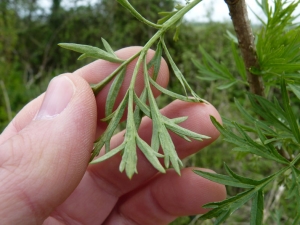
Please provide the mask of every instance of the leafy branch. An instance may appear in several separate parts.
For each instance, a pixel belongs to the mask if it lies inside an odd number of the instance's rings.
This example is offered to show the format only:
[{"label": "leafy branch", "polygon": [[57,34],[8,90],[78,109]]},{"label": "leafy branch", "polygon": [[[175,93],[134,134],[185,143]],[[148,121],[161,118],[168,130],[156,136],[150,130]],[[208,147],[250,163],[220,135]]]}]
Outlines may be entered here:
[{"label": "leafy branch", "polygon": [[[300,41],[299,37],[300,26],[294,22],[295,18],[294,13],[300,2],[290,2],[283,0],[274,0],[274,8],[270,6],[267,0],[256,1],[263,10],[267,18],[267,23],[259,18],[263,25],[257,36],[256,45],[254,45],[252,33],[245,9],[245,0],[232,1],[228,0],[227,2],[236,32],[239,46],[241,50],[243,61],[238,55],[233,45],[232,51],[240,78],[235,77],[226,67],[215,60],[200,46],[200,50],[203,56],[202,64],[193,60],[201,75],[200,79],[223,82],[218,89],[227,89],[238,83],[250,86],[250,92],[245,93],[250,104],[250,109],[246,109],[239,101],[235,99],[235,105],[243,119],[243,123],[223,118],[224,125],[219,124],[215,118],[210,119],[223,136],[224,140],[236,146],[233,150],[246,154],[251,154],[262,161],[269,160],[277,165],[278,170],[269,176],[259,180],[244,177],[235,173],[225,164],[225,169],[228,175],[214,174],[201,171],[194,171],[199,175],[212,181],[234,187],[245,188],[246,190],[221,202],[210,203],[203,206],[213,209],[199,218],[204,220],[216,217],[214,224],[222,224],[230,215],[252,199],[250,224],[257,225],[264,223],[264,195],[267,185],[279,181],[288,188],[288,201],[295,201],[297,214],[293,219],[293,224],[299,224],[300,218],[300,197],[299,193],[300,187],[300,172],[298,168],[300,156],[300,139],[299,118],[294,112],[294,107],[291,100],[291,96],[296,95],[292,99],[299,98],[300,88],[299,84],[300,70]],[[262,80],[266,86],[266,92],[270,97],[266,97],[263,93]],[[278,151],[283,151],[287,153],[285,157]],[[276,92],[276,96],[271,96],[271,91]],[[245,84],[247,72],[248,84]]]},{"label": "leafy branch", "polygon": [[[185,6],[178,6],[176,11],[162,13],[163,18],[156,24],[146,19],[136,11],[132,5],[126,0],[117,0],[120,4],[132,13],[135,17],[149,26],[159,29],[139,52],[127,60],[123,60],[118,58],[106,40],[102,39],[105,50],[95,47],[84,45],[63,43],[59,44],[61,47],[82,53],[78,60],[90,57],[116,63],[121,63],[119,67],[103,80],[97,84],[91,84],[91,86],[96,96],[109,82],[113,80],[106,100],[105,113],[105,117],[101,120],[108,122],[108,127],[95,143],[91,158],[92,163],[98,163],[111,157],[118,153],[122,153],[122,159],[119,168],[121,172],[125,171],[128,177],[132,178],[133,174],[137,172],[137,146],[153,166],[159,171],[164,173],[166,168],[173,166],[177,173],[180,174],[180,167],[182,167],[182,163],[178,156],[170,135],[168,131],[172,131],[186,140],[194,139],[200,141],[209,137],[188,130],[178,125],[180,123],[187,119],[186,117],[169,119],[161,114],[158,107],[154,96],[152,92],[151,85],[163,93],[177,99],[192,102],[206,102],[194,92],[176,65],[169,52],[164,40],[164,34],[174,26],[176,29],[175,39],[178,38],[179,26],[183,16],[202,0],[195,0]],[[158,75],[161,62],[161,56],[164,51],[175,75],[183,88],[184,96],[165,89],[155,82]],[[130,83],[126,93],[118,107],[113,111],[114,105],[125,75],[128,64],[137,58],[137,60]],[[113,149],[110,148],[110,141],[114,133],[120,122],[125,110],[127,111],[126,127],[125,131],[124,140],[122,144]],[[146,116],[152,119],[153,125],[151,144],[146,143],[138,134],[138,129],[140,125],[142,116]],[[134,89],[137,75],[141,67],[143,69],[145,85],[142,95],[138,96]],[[147,64],[146,59],[147,51],[157,42],[156,53],[152,60]],[[152,77],[147,72],[152,66],[155,69]],[[105,154],[95,159],[99,154],[102,148],[105,148]],[[164,158],[164,166],[160,163],[159,158]],[[188,97],[188,94],[192,94],[193,98]],[[158,153],[161,147],[163,153]]]}]

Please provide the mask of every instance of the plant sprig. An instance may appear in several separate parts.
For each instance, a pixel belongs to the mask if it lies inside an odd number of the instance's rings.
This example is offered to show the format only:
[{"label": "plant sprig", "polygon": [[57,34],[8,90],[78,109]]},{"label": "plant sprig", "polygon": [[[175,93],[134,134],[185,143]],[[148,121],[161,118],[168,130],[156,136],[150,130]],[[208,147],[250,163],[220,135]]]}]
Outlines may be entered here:
[{"label": "plant sprig", "polygon": [[[99,163],[119,153],[122,153],[122,159],[119,168],[121,172],[125,171],[128,177],[132,178],[133,174],[137,172],[137,146],[152,165],[159,171],[164,173],[166,168],[172,166],[179,175],[183,164],[177,154],[176,149],[172,141],[169,131],[171,131],[188,141],[192,139],[201,141],[210,137],[187,130],[177,124],[187,119],[186,117],[174,118],[170,119],[161,114],[152,91],[151,86],[152,85],[163,93],[180,100],[191,102],[206,102],[194,92],[176,65],[171,56],[164,41],[164,34],[172,27],[177,27],[176,37],[178,37],[178,26],[184,15],[202,0],[196,0],[183,7],[176,7],[177,11],[168,14],[164,13],[163,16],[167,16],[157,24],[152,23],[139,14],[127,0],[118,0],[118,2],[128,10],[138,19],[148,25],[159,30],[153,36],[138,53],[126,60],[122,60],[117,57],[106,40],[102,39],[105,50],[90,46],[74,44],[61,43],[60,46],[83,54],[78,58],[81,59],[91,57],[121,64],[120,66],[103,80],[97,84],[91,85],[95,95],[101,91],[109,82],[113,80],[107,96],[105,110],[105,118],[100,118],[104,121],[108,122],[108,127],[95,143],[91,158],[91,163]],[[162,51],[166,53],[167,59],[170,63],[175,75],[179,81],[183,89],[184,95],[177,94],[162,87],[156,82],[161,62]],[[137,60],[129,86],[120,104],[113,110],[116,100],[118,94],[124,78],[128,64],[137,58]],[[125,110],[127,111],[126,127],[125,131],[124,140],[122,144],[113,149],[110,148],[110,142],[113,135],[120,122]],[[151,144],[146,143],[139,135],[138,131],[141,121],[142,116],[146,116],[152,119],[153,123]],[[134,88],[138,72],[141,67],[144,72],[145,87],[142,93],[139,97]],[[156,53],[148,64],[146,60],[147,51],[157,42]],[[105,148],[105,154],[95,159],[99,154],[102,148]],[[154,68],[152,77],[148,74],[148,70],[152,67]],[[164,165],[160,163],[159,158],[164,158]],[[188,93],[192,94],[193,98],[188,97]],[[158,153],[161,148],[162,153]]]},{"label": "plant sprig", "polygon": [[[268,0],[257,1],[267,16],[267,22],[262,21],[264,25],[257,36],[256,48],[259,65],[255,68],[247,68],[262,77],[268,92],[273,91],[277,94],[269,98],[247,92],[246,96],[251,108],[245,109],[241,103],[235,99],[235,105],[242,117],[242,122],[233,121],[223,118],[223,126],[215,118],[211,118],[212,122],[222,135],[225,141],[235,145],[234,150],[248,155],[252,155],[263,163],[268,159],[279,168],[269,176],[259,180],[244,177],[235,173],[225,164],[225,169],[228,175],[216,174],[199,171],[195,171],[198,175],[215,182],[229,186],[247,189],[246,190],[221,202],[208,203],[204,207],[213,209],[199,218],[204,219],[216,218],[214,224],[221,224],[235,211],[252,199],[250,224],[260,225],[264,223],[264,195],[267,185],[278,181],[288,189],[287,199],[295,202],[297,214],[293,219],[292,225],[299,224],[300,220],[300,177],[299,164],[300,134],[299,119],[293,109],[292,99],[300,99],[300,53],[299,49],[300,45],[299,37],[300,31],[300,26],[294,22],[295,18],[293,14],[296,7],[300,5],[300,1],[274,0],[274,7],[269,6]],[[234,77],[226,67],[215,60],[200,47],[200,51],[203,56],[203,64],[193,61],[201,73],[200,79],[212,81],[217,80],[222,82],[218,89],[226,89],[239,82],[247,85],[245,77],[245,65],[238,55],[234,43],[232,51],[234,60],[241,78]],[[294,98],[291,92],[295,94]]]}]

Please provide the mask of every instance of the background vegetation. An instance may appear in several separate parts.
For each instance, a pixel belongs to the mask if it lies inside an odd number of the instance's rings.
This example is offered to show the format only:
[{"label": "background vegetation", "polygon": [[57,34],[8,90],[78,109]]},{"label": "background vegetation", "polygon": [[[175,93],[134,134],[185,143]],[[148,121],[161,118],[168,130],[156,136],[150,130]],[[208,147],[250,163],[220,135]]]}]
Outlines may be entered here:
[{"label": "background vegetation", "polygon": [[[1,132],[17,112],[27,103],[45,90],[50,79],[61,73],[74,70],[90,62],[90,60],[76,61],[78,54],[58,47],[57,43],[64,42],[85,44],[102,47],[101,37],[106,38],[114,49],[135,45],[144,45],[150,37],[154,34],[155,30],[149,28],[138,21],[115,1],[107,0],[98,1],[95,5],[61,7],[61,0],[52,0],[52,8],[48,11],[39,6],[35,0],[1,0],[0,5],[0,130]],[[203,54],[200,50],[200,46],[216,60],[226,66],[232,74],[238,76],[239,72],[234,63],[234,56],[232,52],[232,42],[228,37],[227,31],[233,32],[232,24],[210,22],[205,24],[184,22],[180,34],[179,42],[174,42],[172,31],[167,38],[169,50],[178,66],[197,93],[202,97],[215,105],[222,115],[228,119],[243,120],[236,117],[238,113],[234,104],[234,96],[246,109],[251,105],[245,101],[245,92],[241,84],[235,85],[234,89],[225,90],[221,88],[215,89],[220,86],[219,81],[210,81],[200,80],[199,68],[195,66],[191,59],[195,62],[203,61]],[[234,171],[245,176],[259,179],[270,174],[277,169],[272,162],[261,164],[256,156],[230,151],[234,147],[228,143],[218,140],[217,142],[191,157],[185,160],[185,164],[191,166],[208,167],[224,175],[223,161]],[[271,191],[265,195],[265,224],[288,224],[289,218],[296,214],[293,205],[287,205],[283,199],[280,184],[266,188]],[[131,0],[132,5],[143,15],[153,22],[159,20],[158,11],[173,11],[175,1],[169,0],[149,0],[145,1]],[[227,220],[226,224],[241,224],[249,220],[250,206],[241,208],[240,213],[236,213]],[[197,215],[178,219],[171,224],[212,224],[210,220],[203,222],[197,221]],[[180,86],[171,78],[169,88],[175,92],[180,92]],[[228,191],[228,197],[239,193],[242,189],[230,187]],[[171,100],[162,95],[160,101],[161,105]]]}]

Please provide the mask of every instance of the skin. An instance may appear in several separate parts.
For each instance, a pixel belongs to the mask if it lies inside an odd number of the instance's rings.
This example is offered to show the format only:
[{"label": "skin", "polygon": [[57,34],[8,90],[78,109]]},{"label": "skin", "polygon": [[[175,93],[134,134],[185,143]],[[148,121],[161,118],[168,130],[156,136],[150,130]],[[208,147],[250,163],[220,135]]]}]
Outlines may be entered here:
[{"label": "skin", "polygon": [[[124,173],[119,173],[120,154],[98,164],[88,166],[88,163],[94,140],[105,130],[106,124],[98,120],[103,117],[105,101],[109,87],[104,88],[95,98],[88,84],[100,81],[119,65],[104,61],[98,60],[72,73],[64,74],[49,86],[46,93],[29,102],[17,115],[0,136],[0,212],[1,224],[100,224],[161,225],[168,224],[179,216],[190,215],[205,213],[208,209],[203,209],[201,205],[214,201],[221,201],[227,196],[224,186],[205,179],[195,174],[192,170],[197,168],[186,168],[182,170],[182,175],[178,176],[173,169],[168,169],[166,174],[160,174],[152,167],[140,151],[138,151],[138,172],[130,181]],[[178,136],[171,134],[180,158],[184,158],[198,151],[216,140],[219,134],[212,124],[209,117],[211,115],[221,121],[220,117],[216,109],[211,104],[193,103],[188,103],[176,100],[161,110],[163,114],[169,117],[189,116],[187,120],[180,125],[191,130],[212,137],[201,142],[197,141],[188,142]],[[47,118],[38,118],[46,104],[46,99],[52,94],[51,90],[56,85],[60,85],[61,79],[70,84],[74,90],[65,108],[57,115]],[[146,142],[150,143],[151,137],[151,119],[144,118],[138,133]],[[166,87],[169,79],[169,71],[166,63],[163,59],[157,82],[162,86]],[[131,62],[128,68],[124,83],[117,100],[119,103],[128,86],[135,62]],[[140,47],[131,47],[117,51],[118,57],[126,59],[138,51]],[[123,141],[124,130],[114,136],[111,145],[112,149]],[[136,84],[136,90],[139,94],[143,87],[142,70]],[[153,57],[154,51],[149,51],[147,55],[148,61]],[[156,97],[160,93],[154,89]],[[57,102],[59,108],[60,98]]]}]

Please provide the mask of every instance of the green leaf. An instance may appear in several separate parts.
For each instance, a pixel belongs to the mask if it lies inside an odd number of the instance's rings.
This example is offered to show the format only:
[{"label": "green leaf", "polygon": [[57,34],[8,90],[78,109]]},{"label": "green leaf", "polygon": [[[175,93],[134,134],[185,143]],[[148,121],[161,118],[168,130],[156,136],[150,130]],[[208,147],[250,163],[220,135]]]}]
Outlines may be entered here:
[{"label": "green leaf", "polygon": [[159,140],[165,156],[164,161],[165,167],[168,168],[171,161],[171,164],[176,172],[180,175],[180,167],[184,166],[183,165],[181,161],[176,152],[174,144],[166,128],[164,126],[160,128],[163,130],[161,131],[163,132],[159,133]]},{"label": "green leaf", "polygon": [[151,59],[147,66],[148,70],[149,69],[153,66],[154,68],[153,75],[152,79],[155,81],[156,80],[160,69],[162,57],[162,45],[160,41],[157,45],[157,46],[154,57]]},{"label": "green leaf", "polygon": [[117,63],[121,63],[125,61],[118,58],[114,55],[104,51],[99,48],[91,46],[78,44],[70,43],[60,43],[59,46],[64,48],[67,49],[75,51],[83,54],[78,58],[79,60],[88,57],[90,57],[98,59],[102,59],[107,61]]},{"label": "green leaf", "polygon": [[182,117],[180,117],[169,119],[169,120],[176,124],[182,123],[183,122],[187,120],[189,118],[186,116]]},{"label": "green leaf", "polygon": [[231,82],[218,86],[217,89],[222,90],[230,88],[232,86],[238,82],[237,80],[232,82]]},{"label": "green leaf", "polygon": [[224,164],[225,168],[227,172],[231,177],[244,184],[247,184],[252,186],[252,187],[261,183],[261,181],[259,181],[247,178],[239,175],[233,172],[226,164],[225,162]]},{"label": "green leaf", "polygon": [[219,225],[225,221],[231,214],[233,212],[229,211],[225,211],[221,213],[217,216],[215,223],[214,221],[214,225]]},{"label": "green leaf", "polygon": [[235,104],[243,117],[249,122],[251,123],[255,122],[259,127],[267,132],[268,132],[269,135],[276,135],[278,134],[274,131],[267,125],[261,121],[257,119],[256,119],[252,116],[250,114],[247,110],[244,109],[237,99],[234,99]]},{"label": "green leaf", "polygon": [[300,133],[298,124],[295,116],[290,105],[290,103],[287,90],[286,88],[286,84],[284,79],[281,79],[281,90],[283,101],[283,103],[284,109],[286,113],[286,117],[288,121],[290,127],[294,135],[296,140],[300,143]]},{"label": "green leaf", "polygon": [[106,49],[106,51],[117,58],[118,58],[114,51],[109,44],[104,38],[101,38],[103,44],[105,49]]},{"label": "green leaf", "polygon": [[156,24],[162,24],[166,22],[168,20],[174,15],[178,12],[177,11],[174,11],[170,12],[161,12],[157,13],[161,16],[164,16],[156,22],[158,23]]},{"label": "green leaf", "polygon": [[164,116],[164,121],[166,128],[167,128],[177,134],[182,137],[188,137],[192,138],[196,140],[202,141],[203,139],[207,139],[211,138],[205,135],[202,135],[192,131],[184,128],[176,124],[169,119],[165,117]]},{"label": "green leaf", "polygon": [[[182,166],[183,165],[176,152],[175,147],[171,138],[165,126],[162,115],[160,113],[154,97],[152,92],[150,86],[148,86],[147,91],[148,89],[148,98],[150,106],[151,116],[153,123],[151,146],[155,151],[158,151],[159,145],[160,142],[165,158],[164,156],[164,164],[167,169],[170,165],[170,163],[171,163],[177,173],[180,174],[180,166]],[[151,85],[149,83],[145,85]]]},{"label": "green leaf", "polygon": [[298,213],[294,219],[293,223],[291,224],[294,225],[299,225],[300,221],[300,214]]},{"label": "green leaf", "polygon": [[96,159],[90,162],[90,164],[94,164],[104,161],[113,156],[124,149],[125,145],[124,141],[122,144],[115,148],[111,150],[107,153]]},{"label": "green leaf", "polygon": [[231,32],[228,30],[226,30],[227,38],[228,36],[229,40],[231,40],[232,43],[238,44],[238,40],[236,36]]},{"label": "green leaf", "polygon": [[127,92],[122,101],[114,113],[113,117],[111,119],[107,128],[104,132],[95,143],[94,145],[94,149],[92,153],[90,161],[93,160],[94,157],[98,155],[102,147],[106,144],[108,145],[107,147],[106,145],[106,150],[109,148],[109,142],[122,117],[128,101],[128,92]]},{"label": "green leaf", "polygon": [[159,29],[163,26],[153,23],[145,18],[138,12],[137,11],[129,2],[128,0],[117,0],[119,4],[120,4],[125,8],[130,11],[131,14],[139,20],[144,23],[151,27],[153,27],[157,29]]},{"label": "green leaf", "polygon": [[181,95],[168,90],[164,88],[158,84],[152,79],[151,78],[150,76],[149,79],[149,80],[152,85],[158,90],[163,93],[173,98],[181,100],[187,102],[208,102],[205,100],[200,98],[196,99]]},{"label": "green leaf", "polygon": [[238,180],[232,177],[226,175],[211,173],[198,170],[194,170],[194,172],[200,176],[212,181],[215,182],[225,185],[242,188],[252,188],[256,186],[254,184],[242,183]]},{"label": "green leaf", "polygon": [[150,114],[150,110],[148,106],[135,94],[137,93],[134,93],[134,101],[139,108],[145,115],[149,117],[151,116]]},{"label": "green leaf", "polygon": [[136,141],[137,133],[133,116],[133,98],[134,90],[130,89],[127,91],[129,92],[128,107],[127,106],[128,112],[126,130],[124,139],[125,145],[123,153],[122,160],[119,167],[120,172],[122,172],[125,170],[126,174],[129,179],[131,179],[134,173],[137,173],[137,157],[136,148],[137,144]]},{"label": "green leaf", "polygon": [[90,85],[93,91],[95,96],[112,80],[116,75],[118,75],[121,70],[123,70],[123,67],[122,66],[120,67],[104,79],[98,83],[96,84],[92,84]]},{"label": "green leaf", "polygon": [[282,155],[278,153],[278,151],[273,145],[268,143],[268,141],[267,137],[263,134],[261,130],[257,125],[256,123],[255,125],[256,129],[256,133],[257,133],[261,141],[261,145],[267,148],[268,151],[275,157],[282,162],[285,162],[285,164],[288,164],[288,160],[282,156]]},{"label": "green leaf", "polygon": [[237,45],[233,42],[232,41],[231,46],[232,51],[236,66],[237,66],[237,69],[243,80],[245,81],[247,80],[246,69],[244,62],[242,58],[238,53],[236,46]]},{"label": "green leaf", "polygon": [[226,66],[222,65],[214,60],[204,49],[202,46],[199,46],[199,49],[201,53],[203,56],[214,69],[223,79],[226,79],[230,81],[234,81],[235,79]]},{"label": "green leaf", "polygon": [[148,160],[154,167],[155,168],[162,173],[165,173],[165,170],[157,158],[158,157],[164,157],[164,155],[160,154],[155,151],[143,140],[138,136],[136,138],[136,142],[141,151],[143,152],[145,156]]},{"label": "green leaf", "polygon": [[288,199],[291,199],[292,197],[295,199],[296,203],[297,214],[295,218],[294,217],[293,225],[295,225],[299,224],[300,218],[300,171],[296,167],[292,167],[292,186],[288,189],[290,189],[288,193]]},{"label": "green leaf", "polygon": [[211,117],[211,120],[214,125],[224,137],[224,141],[225,140],[238,146],[239,146],[239,149],[244,149],[244,151],[263,157],[267,159],[270,159],[280,163],[286,164],[290,164],[289,163],[286,159],[278,158],[277,155],[271,154],[269,154],[273,152],[267,147],[259,144],[253,141],[238,124],[234,123],[235,127],[240,134],[242,136],[238,136],[231,131],[221,126],[215,118]]},{"label": "green leaf", "polygon": [[120,172],[123,172],[125,169],[126,174],[129,179],[131,179],[134,173],[137,173],[137,167],[136,169],[137,163],[136,145],[135,138],[133,137],[129,138],[127,138],[125,147],[123,153],[122,159],[119,168]]},{"label": "green leaf", "polygon": [[248,97],[252,106],[253,111],[262,117],[268,125],[277,127],[279,129],[288,132],[292,131],[290,129],[283,121],[286,121],[285,114],[283,111],[271,102],[264,98],[248,93]]},{"label": "green leaf", "polygon": [[179,81],[183,89],[186,96],[187,96],[187,92],[186,89],[188,89],[191,93],[193,97],[199,101],[203,101],[192,89],[179,69],[173,60],[163,39],[161,37],[161,42],[165,53],[173,71],[175,75]]},{"label": "green leaf", "polygon": [[147,99],[147,92],[145,87],[139,98],[136,94],[135,92],[134,95],[134,100],[137,105],[136,105],[134,113],[134,117],[135,125],[137,128],[139,127],[143,116],[145,115],[149,117],[150,117],[150,111],[149,107],[145,103]]},{"label": "green leaf", "polygon": [[[183,8],[184,8],[184,6],[178,5],[174,8],[177,10],[170,12],[160,12],[158,13],[161,17],[162,16],[164,17],[160,19],[156,22],[159,24],[163,24],[164,23],[174,16],[177,12]],[[180,17],[172,27],[175,27],[175,33],[173,37],[174,42],[175,41],[178,41],[179,37],[180,27],[181,26],[183,17]]]},{"label": "green leaf", "polygon": [[210,219],[214,217],[218,217],[217,218],[221,215],[225,218],[220,221],[224,221],[227,217],[224,217],[225,213],[226,212],[230,214],[232,213],[242,206],[247,202],[254,196],[256,192],[253,188],[244,192],[240,193],[221,202],[209,203],[203,206],[205,208],[213,208],[212,210],[205,214],[200,217],[201,220]]},{"label": "green leaf", "polygon": [[255,195],[253,199],[251,210],[251,216],[250,225],[260,225],[262,224],[263,216],[264,203],[263,192],[262,190],[259,190]]},{"label": "green leaf", "polygon": [[288,85],[293,92],[297,97],[299,100],[300,98],[300,85],[296,85],[288,84]]},{"label": "green leaf", "polygon": [[105,114],[107,116],[108,116],[112,113],[115,102],[121,87],[126,73],[126,67],[124,67],[119,73],[116,77],[112,83],[112,84],[109,90],[106,101]]},{"label": "green leaf", "polygon": [[162,45],[165,53],[169,62],[174,73],[181,85],[183,89],[186,96],[187,96],[186,86],[185,85],[185,81],[184,81],[185,79],[181,72],[178,68],[174,61],[173,60],[169,52],[167,47],[164,42],[165,41],[162,41]]},{"label": "green leaf", "polygon": [[105,122],[107,122],[111,120],[115,114],[115,112],[112,112],[111,114],[102,119],[100,119],[100,121]]}]

